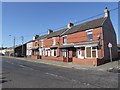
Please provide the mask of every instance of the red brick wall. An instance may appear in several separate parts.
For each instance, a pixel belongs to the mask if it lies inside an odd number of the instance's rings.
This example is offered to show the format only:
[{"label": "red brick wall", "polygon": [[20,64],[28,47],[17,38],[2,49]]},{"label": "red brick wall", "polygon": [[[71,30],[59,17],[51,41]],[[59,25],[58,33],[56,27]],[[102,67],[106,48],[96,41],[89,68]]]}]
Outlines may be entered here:
[{"label": "red brick wall", "polygon": [[78,32],[73,34],[67,35],[67,43],[75,43],[83,41],[87,41],[87,33],[83,31],[84,32]]},{"label": "red brick wall", "polygon": [[[67,43],[74,43],[81,42],[88,41],[87,34],[87,32],[83,31],[81,32],[79,32],[67,35]],[[92,32],[93,32],[93,40],[96,40],[94,41],[98,40],[97,36],[102,33],[102,28],[100,26],[99,28],[95,28]],[[62,39],[61,40],[62,42]]]},{"label": "red brick wall", "polygon": [[42,43],[39,39],[38,44],[39,42],[39,47],[41,47]]},{"label": "red brick wall", "polygon": [[53,40],[52,42],[52,38],[46,39],[48,38],[44,39],[44,48],[48,48],[48,47],[52,46]]},{"label": "red brick wall", "polygon": [[63,57],[58,57],[48,56],[44,57],[46,56],[42,56],[42,59],[45,60],[52,60],[59,61],[63,61]]},{"label": "red brick wall", "polygon": [[88,65],[97,66],[97,59],[96,58],[88,59],[81,59],[74,57],[73,58],[73,63],[76,64],[81,64]]},{"label": "red brick wall", "polygon": [[63,43],[63,37],[60,37],[60,45],[64,44]]}]

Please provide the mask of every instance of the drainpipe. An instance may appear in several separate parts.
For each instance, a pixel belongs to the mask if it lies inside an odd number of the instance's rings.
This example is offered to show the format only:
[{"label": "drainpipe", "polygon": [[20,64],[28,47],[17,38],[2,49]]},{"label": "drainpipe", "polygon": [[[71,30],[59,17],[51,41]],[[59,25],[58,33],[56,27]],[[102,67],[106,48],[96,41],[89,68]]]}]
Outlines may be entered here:
[{"label": "drainpipe", "polygon": [[59,43],[58,47],[59,51],[59,57],[60,55],[60,35],[59,37],[58,35],[59,39],[58,45]]}]

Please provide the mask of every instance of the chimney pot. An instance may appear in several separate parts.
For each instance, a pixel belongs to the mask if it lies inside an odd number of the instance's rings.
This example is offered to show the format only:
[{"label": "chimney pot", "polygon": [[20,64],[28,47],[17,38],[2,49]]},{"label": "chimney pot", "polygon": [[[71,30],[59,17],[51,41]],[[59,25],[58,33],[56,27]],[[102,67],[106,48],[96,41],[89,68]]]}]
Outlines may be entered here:
[{"label": "chimney pot", "polygon": [[54,30],[48,29],[48,34],[52,33],[53,31]]},{"label": "chimney pot", "polygon": [[107,7],[106,7],[104,11],[104,17],[109,17],[110,15],[109,16],[109,11]]},{"label": "chimney pot", "polygon": [[73,26],[74,26],[74,24],[70,22],[71,23],[68,23],[67,27],[70,28]]}]

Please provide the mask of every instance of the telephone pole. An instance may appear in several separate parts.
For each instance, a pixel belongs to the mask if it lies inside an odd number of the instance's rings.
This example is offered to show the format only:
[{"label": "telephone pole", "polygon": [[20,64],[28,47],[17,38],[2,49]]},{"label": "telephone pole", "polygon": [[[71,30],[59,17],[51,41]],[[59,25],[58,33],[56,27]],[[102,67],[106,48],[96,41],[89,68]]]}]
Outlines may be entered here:
[{"label": "telephone pole", "polygon": [[13,45],[14,49],[13,51],[14,53],[14,57],[15,55],[15,35],[14,38],[14,47]]},{"label": "telephone pole", "polygon": [[24,52],[23,54],[24,50],[23,44],[24,42],[24,38],[25,37],[21,36],[22,44],[22,56],[24,56]]},{"label": "telephone pole", "polygon": [[[12,37],[14,37],[13,42],[13,53],[14,55],[12,56],[15,56],[15,36]],[[11,36],[13,35],[8,35]]]}]

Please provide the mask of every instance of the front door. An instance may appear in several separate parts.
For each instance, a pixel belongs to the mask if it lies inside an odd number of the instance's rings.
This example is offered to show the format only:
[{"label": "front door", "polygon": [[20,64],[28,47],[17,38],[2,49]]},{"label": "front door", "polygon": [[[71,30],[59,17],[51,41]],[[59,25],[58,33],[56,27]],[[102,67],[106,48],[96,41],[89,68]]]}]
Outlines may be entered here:
[{"label": "front door", "polygon": [[66,49],[64,49],[62,53],[63,53],[63,60],[64,62],[68,62],[68,50]]},{"label": "front door", "polygon": [[82,53],[81,49],[78,49],[78,58],[82,58]]}]

